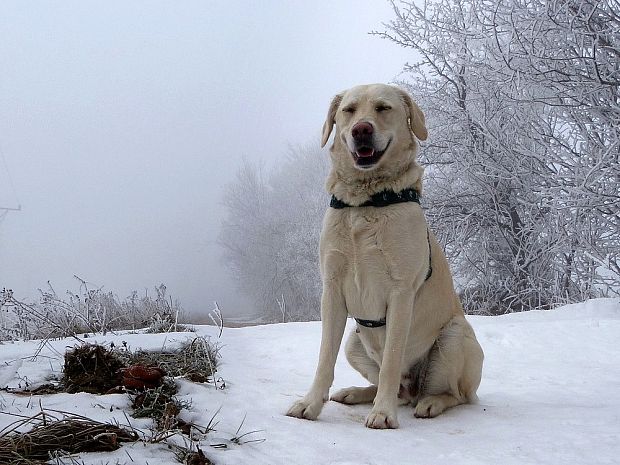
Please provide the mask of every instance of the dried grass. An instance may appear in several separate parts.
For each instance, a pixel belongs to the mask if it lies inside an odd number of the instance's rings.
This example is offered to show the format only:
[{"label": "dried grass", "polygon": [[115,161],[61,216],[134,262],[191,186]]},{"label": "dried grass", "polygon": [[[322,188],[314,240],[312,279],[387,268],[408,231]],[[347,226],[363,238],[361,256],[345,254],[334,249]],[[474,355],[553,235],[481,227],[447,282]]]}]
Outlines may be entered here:
[{"label": "dried grass", "polygon": [[180,349],[167,351],[151,351],[117,352],[116,354],[128,365],[138,364],[148,366],[156,366],[164,370],[169,377],[183,377],[198,383],[212,383],[217,384],[214,376],[216,371],[220,355],[218,346],[205,337],[196,337],[192,341],[182,345]]},{"label": "dried grass", "polygon": [[66,352],[65,357],[63,384],[66,392],[72,393],[81,392],[85,392],[103,394],[119,384],[118,370],[126,366],[123,361],[115,351],[109,350],[100,345],[85,344]]},{"label": "dried grass", "polygon": [[177,416],[183,408],[189,408],[191,404],[185,401],[179,400],[175,395],[177,392],[177,387],[174,381],[166,378],[162,385],[158,387],[144,390],[143,392],[132,392],[130,396],[132,400],[132,406],[134,410],[132,416],[136,418],[142,418],[146,417],[154,419],[158,430],[165,430],[173,428],[177,422]]},{"label": "dried grass", "polygon": [[[65,355],[64,375],[60,386],[47,385],[25,392],[29,395],[64,391],[76,392],[105,393],[122,383],[122,368],[138,365],[160,367],[166,374],[160,386],[149,389],[127,390],[133,402],[134,417],[149,417],[154,419],[156,429],[160,432],[151,439],[156,442],[178,433],[192,437],[192,431],[203,435],[214,429],[215,414],[207,427],[187,423],[178,418],[179,411],[191,405],[176,398],[177,387],[173,377],[184,377],[195,382],[212,383],[219,388],[224,388],[223,380],[214,378],[219,358],[219,346],[202,337],[197,337],[175,350],[150,352],[109,349],[100,345],[86,344],[70,349]],[[119,442],[138,440],[138,435],[131,429],[95,421],[79,415],[59,411],[42,409],[39,413],[31,417],[12,415],[19,419],[0,431],[0,465],[39,465],[56,457],[83,452],[110,451],[120,448]],[[210,463],[201,450],[194,451],[186,450],[184,456],[186,462],[201,465]]]},{"label": "dried grass", "polygon": [[[55,457],[84,452],[91,452],[112,451],[118,449],[121,442],[133,442],[139,439],[138,434],[129,428],[100,422],[75,414],[55,410],[43,409],[32,417],[26,417],[14,415],[18,419],[0,431],[0,463],[4,465],[34,465],[42,464]],[[31,428],[26,432],[21,432],[26,428]]]}]

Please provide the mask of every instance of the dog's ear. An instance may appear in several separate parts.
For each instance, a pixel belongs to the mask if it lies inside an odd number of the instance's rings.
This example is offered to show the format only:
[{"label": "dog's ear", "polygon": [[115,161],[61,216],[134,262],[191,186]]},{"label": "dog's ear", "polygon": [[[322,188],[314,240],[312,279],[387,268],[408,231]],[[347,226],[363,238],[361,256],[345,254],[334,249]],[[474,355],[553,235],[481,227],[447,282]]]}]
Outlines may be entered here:
[{"label": "dog's ear", "polygon": [[426,126],[424,113],[407,93],[401,89],[397,89],[408,111],[408,123],[410,131],[420,140],[423,141],[427,139],[428,135]]},{"label": "dog's ear", "polygon": [[321,147],[325,146],[330,136],[333,127],[335,123],[335,116],[339,106],[342,100],[344,93],[340,93],[333,98],[328,111],[326,120],[325,121],[322,130]]}]

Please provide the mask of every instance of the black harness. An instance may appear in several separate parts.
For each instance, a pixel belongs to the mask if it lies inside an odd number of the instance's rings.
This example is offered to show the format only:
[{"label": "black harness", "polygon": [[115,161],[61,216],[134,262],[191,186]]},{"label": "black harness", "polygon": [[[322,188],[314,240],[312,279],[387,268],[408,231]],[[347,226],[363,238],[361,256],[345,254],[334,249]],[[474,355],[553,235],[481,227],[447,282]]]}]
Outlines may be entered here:
[{"label": "black harness", "polygon": [[[388,190],[374,194],[369,200],[357,207],[383,207],[394,204],[406,202],[415,202],[420,204],[419,193],[413,188],[409,188],[398,192],[394,192]],[[386,325],[386,319],[374,320],[367,320],[355,318],[358,325],[370,328],[378,328]],[[356,208],[353,206],[345,203],[332,195],[330,202],[330,207],[335,209]],[[428,280],[432,274],[430,235],[427,227],[427,240],[429,248],[429,268],[425,280]]]}]

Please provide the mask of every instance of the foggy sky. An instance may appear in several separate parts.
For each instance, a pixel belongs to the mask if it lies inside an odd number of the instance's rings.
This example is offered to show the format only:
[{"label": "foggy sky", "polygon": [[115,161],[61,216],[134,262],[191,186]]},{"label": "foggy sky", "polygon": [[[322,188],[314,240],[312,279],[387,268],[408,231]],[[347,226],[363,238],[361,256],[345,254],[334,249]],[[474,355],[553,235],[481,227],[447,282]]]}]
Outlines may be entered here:
[{"label": "foggy sky", "polygon": [[216,240],[222,215],[223,186],[232,179],[242,157],[273,163],[286,153],[288,145],[316,141],[332,95],[355,84],[395,80],[406,61],[414,61],[413,53],[367,33],[393,18],[389,4],[380,0],[227,2],[85,1],[24,2],[15,0],[0,2],[0,147],[12,176],[17,194],[7,187],[6,176],[0,176],[0,206],[22,203],[22,212],[9,214],[0,225],[0,286],[13,287],[18,297],[32,297],[49,279],[60,294],[66,289],[78,290],[73,274],[125,297],[131,289],[141,290],[163,282],[188,312],[206,312],[216,299],[226,315],[250,310],[248,303],[237,297],[232,278],[221,261]]}]

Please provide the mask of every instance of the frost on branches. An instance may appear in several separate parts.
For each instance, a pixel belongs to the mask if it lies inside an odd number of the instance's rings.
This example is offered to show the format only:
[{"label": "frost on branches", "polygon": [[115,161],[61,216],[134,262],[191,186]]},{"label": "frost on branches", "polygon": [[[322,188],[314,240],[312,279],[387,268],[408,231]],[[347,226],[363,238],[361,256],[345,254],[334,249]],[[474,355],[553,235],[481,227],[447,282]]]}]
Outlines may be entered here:
[{"label": "frost on branches", "polygon": [[[392,2],[395,19],[386,25],[386,31],[375,33],[415,52],[418,62],[405,65],[406,79],[400,83],[411,92],[427,116],[430,138],[422,145],[421,160],[426,167],[423,205],[430,223],[445,248],[468,313],[496,314],[551,306],[620,293],[620,90],[620,2],[616,0],[553,1],[531,0],[436,0]],[[317,250],[320,222],[328,201],[322,187],[326,169],[317,162],[326,157],[303,150],[299,151],[267,180],[258,168],[245,164],[226,196],[229,217],[223,226],[221,240],[227,251],[227,262],[236,274],[241,290],[258,302],[268,321],[283,321],[318,318],[320,289]]]},{"label": "frost on branches", "polygon": [[542,307],[619,293],[620,208],[620,3],[616,1],[447,1],[393,2],[396,19],[385,25],[388,30],[377,34],[418,52],[422,59],[406,66],[409,78],[404,82],[426,113],[430,137],[422,151],[422,161],[427,167],[424,202],[430,222],[446,248],[469,312],[497,313]]}]

